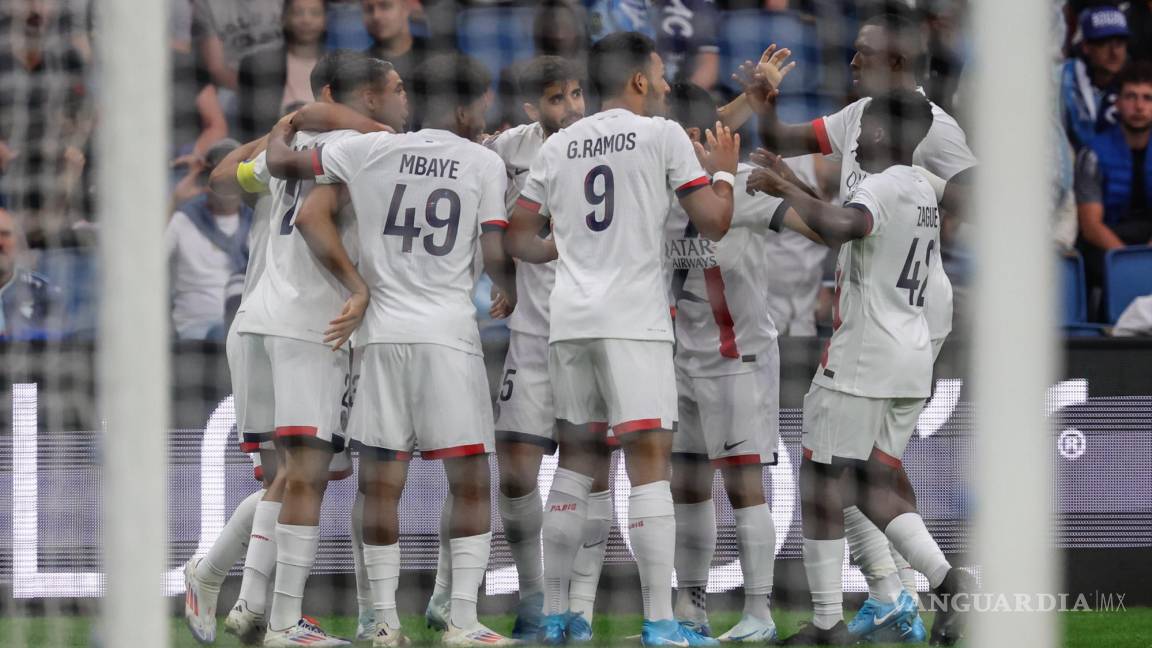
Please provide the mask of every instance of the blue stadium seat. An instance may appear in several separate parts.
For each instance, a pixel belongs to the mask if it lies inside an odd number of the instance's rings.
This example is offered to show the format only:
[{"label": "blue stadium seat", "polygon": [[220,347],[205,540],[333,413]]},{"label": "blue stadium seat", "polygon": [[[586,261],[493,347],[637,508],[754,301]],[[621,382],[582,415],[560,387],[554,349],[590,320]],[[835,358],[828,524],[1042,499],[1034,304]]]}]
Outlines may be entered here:
[{"label": "blue stadium seat", "polygon": [[1063,254],[1060,261],[1060,270],[1062,290],[1061,299],[1061,322],[1068,336],[1095,336],[1101,334],[1100,325],[1087,322],[1087,289],[1083,259],[1077,251],[1068,251]]},{"label": "blue stadium seat", "polygon": [[535,8],[523,6],[497,7],[468,8],[457,14],[457,46],[461,51],[478,59],[487,65],[495,81],[503,69],[515,61],[532,57],[535,51],[532,36],[532,26]]},{"label": "blue stadium seat", "polygon": [[359,3],[328,3],[326,14],[327,22],[326,49],[349,49],[361,51],[372,46],[372,39],[364,27],[362,11]]},{"label": "blue stadium seat", "polygon": [[1124,310],[1135,298],[1152,294],[1152,246],[1133,246],[1109,251],[1105,258],[1105,285],[1104,289],[1107,319],[1111,323],[1115,323]]}]

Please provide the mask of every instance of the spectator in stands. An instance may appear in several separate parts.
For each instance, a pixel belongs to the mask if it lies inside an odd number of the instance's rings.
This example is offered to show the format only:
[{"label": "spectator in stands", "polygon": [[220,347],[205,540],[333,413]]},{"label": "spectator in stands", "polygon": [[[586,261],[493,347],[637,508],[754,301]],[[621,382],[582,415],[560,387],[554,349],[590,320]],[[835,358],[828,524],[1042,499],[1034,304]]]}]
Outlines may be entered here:
[{"label": "spectator in stands", "polygon": [[429,44],[426,38],[413,34],[410,23],[411,7],[407,0],[361,0],[364,25],[374,43],[367,52],[373,56],[390,62],[405,83],[410,79],[413,71],[427,58],[431,55]]},{"label": "spectator in stands", "polygon": [[1098,285],[1102,276],[1103,258],[1106,251],[1130,245],[1147,245],[1152,239],[1152,169],[1147,156],[1152,122],[1152,63],[1134,63],[1122,73],[1118,82],[1119,96],[1116,103],[1119,123],[1094,137],[1080,153],[1076,163],[1075,187],[1080,234],[1079,246],[1083,254],[1090,283]]},{"label": "spectator in stands", "polygon": [[1115,124],[1116,79],[1128,60],[1127,52],[1129,32],[1125,16],[1118,8],[1107,6],[1088,7],[1080,14],[1079,25],[1082,37],[1081,54],[1068,60],[1062,73],[1061,94],[1068,136],[1074,147],[1079,150],[1098,133]]},{"label": "spectator in stands", "polygon": [[532,34],[534,53],[532,58],[517,61],[500,71],[498,83],[498,99],[500,111],[496,125],[497,129],[527,123],[518,86],[518,80],[527,66],[538,56],[557,56],[573,62],[582,67],[586,60],[587,52],[591,44],[584,9],[570,0],[544,0],[537,5],[532,24]]},{"label": "spectator in stands", "polygon": [[62,302],[59,289],[51,285],[46,278],[21,266],[19,259],[23,251],[23,240],[15,218],[7,211],[0,208],[0,341],[48,339],[57,339],[65,335]]},{"label": "spectator in stands", "polygon": [[[175,212],[167,227],[166,238],[170,266],[173,328],[178,339],[200,339],[223,340],[225,335],[225,307],[227,287],[230,276],[245,269],[248,258],[247,240],[252,218],[252,210],[238,197],[230,197],[207,191],[181,205]],[[224,140],[211,147],[206,156],[207,167],[198,175],[199,184],[204,185],[214,166],[239,145],[235,140]]]},{"label": "spectator in stands", "polygon": [[169,36],[172,80],[171,111],[171,155],[173,159],[170,184],[175,185],[191,165],[201,163],[202,154],[214,143],[227,136],[228,124],[218,99],[216,88],[195,55],[192,37],[192,0],[169,0],[170,6]]},{"label": "spectator in stands", "polygon": [[310,75],[324,48],[326,23],[325,0],[285,0],[283,15],[283,46],[261,49],[241,60],[239,68],[239,140],[250,141],[267,133],[283,113],[286,106],[300,102],[309,103],[314,100],[311,88]]},{"label": "spectator in stands", "polygon": [[0,22],[6,26],[0,30],[0,171],[3,175],[1,187],[8,208],[23,218],[21,225],[33,247],[65,242],[69,236],[72,216],[69,212],[68,195],[60,181],[68,166],[68,157],[83,158],[91,130],[91,112],[85,82],[85,53],[76,47],[76,39],[70,37],[70,22],[55,1],[8,3],[0,12]]},{"label": "spectator in stands", "polygon": [[655,26],[657,47],[665,64],[666,74],[674,80],[690,82],[701,88],[711,91],[715,88],[719,77],[719,16],[714,0],[657,0],[649,10]]},{"label": "spectator in stands", "polygon": [[197,53],[212,82],[220,88],[234,91],[238,86],[238,65],[243,58],[260,49],[282,44],[282,31],[281,20],[283,0],[194,0],[192,31]]}]

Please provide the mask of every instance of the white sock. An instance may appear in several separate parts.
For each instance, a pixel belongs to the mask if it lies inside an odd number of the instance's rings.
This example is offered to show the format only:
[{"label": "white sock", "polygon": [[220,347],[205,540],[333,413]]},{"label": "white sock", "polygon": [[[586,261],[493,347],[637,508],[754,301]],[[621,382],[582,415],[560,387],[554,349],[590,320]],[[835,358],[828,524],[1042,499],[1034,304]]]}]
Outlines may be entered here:
[{"label": "white sock", "polygon": [[277,552],[275,590],[268,622],[269,630],[282,630],[296,625],[302,615],[302,601],[307,580],[314,562],[319,542],[319,526],[288,525],[277,523],[275,533]]},{"label": "white sock", "polygon": [[905,513],[892,520],[886,528],[885,533],[896,549],[905,557],[912,567],[926,576],[932,588],[939,587],[945,578],[951,566],[927,530],[922,518],[918,513]]},{"label": "white sock", "polygon": [[844,509],[845,536],[853,560],[860,568],[868,585],[870,597],[886,603],[894,603],[898,598],[902,587],[896,566],[893,560],[888,539],[855,505]]},{"label": "white sock", "polygon": [[917,604],[918,609],[920,606],[920,602],[916,577],[917,573],[903,556],[890,543],[890,553],[898,571],[899,577],[903,587]]},{"label": "white sock", "polygon": [[358,618],[363,619],[372,618],[374,606],[373,597],[365,564],[363,534],[363,521],[364,495],[358,491],[351,511],[350,528],[350,534],[355,570],[358,610]]},{"label": "white sock", "polygon": [[674,508],[669,481],[662,480],[632,488],[629,500],[629,534],[640,577],[644,606],[644,618],[648,620],[668,620],[674,618],[671,593],[671,583],[674,561],[676,524],[674,514]]},{"label": "white sock", "polygon": [[529,493],[521,497],[513,498],[500,494],[498,498],[499,511],[503,524],[505,535],[517,570],[519,587],[519,596],[521,600],[543,591],[543,574],[541,540],[541,531],[543,520],[543,512],[541,499],[538,489],[534,489]]},{"label": "white sock", "polygon": [[255,512],[265,492],[263,488],[251,494],[238,504],[218,537],[202,560],[197,564],[196,571],[197,578],[210,588],[219,588],[231,567],[244,555],[248,546]]},{"label": "white sock", "polygon": [[695,503],[674,504],[676,532],[675,539],[674,561],[678,588],[674,613],[677,620],[707,623],[706,594],[709,571],[716,545],[716,520],[714,503],[711,498],[703,502]]},{"label": "white sock", "polygon": [[366,580],[370,582],[371,600],[374,616],[378,623],[384,623],[390,628],[395,629],[401,627],[397,611],[396,594],[400,572],[400,550],[399,543],[389,545],[373,545],[367,544],[363,546],[363,557],[366,570]]},{"label": "white sock", "polygon": [[770,599],[773,587],[774,575],[775,529],[770,506],[767,503],[734,510],[736,536],[744,584],[745,597],[743,614],[771,622]]},{"label": "white sock", "polygon": [[450,533],[450,525],[453,497],[449,491],[444,502],[440,519],[437,569],[432,597],[434,601],[446,600],[450,599],[452,582],[452,569],[451,552],[449,543]]},{"label": "white sock", "polygon": [[476,608],[479,588],[481,584],[487,567],[491,544],[491,532],[460,538],[451,538],[450,543],[452,566],[451,609],[451,623],[458,628],[469,628],[478,623]]},{"label": "white sock", "polygon": [[845,539],[816,540],[803,538],[803,560],[813,602],[813,625],[820,629],[828,629],[843,620],[843,603],[842,570]]},{"label": "white sock", "polygon": [[583,528],[582,542],[575,556],[569,591],[569,605],[572,612],[582,614],[588,622],[592,623],[596,596],[612,519],[612,503],[610,490],[588,494],[587,516]]},{"label": "white sock", "polygon": [[542,527],[545,594],[544,614],[559,614],[569,611],[569,594],[574,562],[582,540],[584,523],[587,517],[588,499],[593,478],[560,467],[555,473],[543,519]]},{"label": "white sock", "polygon": [[249,610],[258,614],[264,614],[267,608],[268,594],[277,562],[276,527],[282,503],[270,501],[261,501],[256,508],[239,596],[247,605]]}]

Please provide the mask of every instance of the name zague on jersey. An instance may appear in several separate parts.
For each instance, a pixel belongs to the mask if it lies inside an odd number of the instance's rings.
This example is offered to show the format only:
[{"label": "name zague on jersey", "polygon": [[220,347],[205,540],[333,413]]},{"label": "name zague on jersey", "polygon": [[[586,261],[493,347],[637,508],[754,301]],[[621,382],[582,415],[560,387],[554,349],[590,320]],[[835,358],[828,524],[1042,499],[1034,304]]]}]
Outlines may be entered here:
[{"label": "name zague on jersey", "polygon": [[567,155],[568,159],[598,157],[608,153],[615,153],[636,148],[636,133],[630,132],[602,136],[594,138],[568,142]]}]

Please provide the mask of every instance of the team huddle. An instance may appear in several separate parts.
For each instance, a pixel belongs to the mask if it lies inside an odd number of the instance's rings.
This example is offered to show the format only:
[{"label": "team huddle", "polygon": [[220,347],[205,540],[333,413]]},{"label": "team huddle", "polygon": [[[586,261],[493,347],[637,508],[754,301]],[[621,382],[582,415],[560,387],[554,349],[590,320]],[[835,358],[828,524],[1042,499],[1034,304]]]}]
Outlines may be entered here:
[{"label": "team huddle", "polygon": [[[264,486],[240,503],[211,551],[185,564],[187,626],[202,644],[215,641],[217,596],[228,569],[243,558],[243,585],[224,627],[245,643],[272,647],[350,645],[304,615],[302,601],[319,543],[320,508],[327,482],[352,474],[351,450],[358,454],[358,493],[351,520],[360,620],[355,639],[379,647],[408,645],[395,600],[401,567],[399,505],[411,459],[442,460],[451,493],[442,508],[437,581],[424,616],[449,645],[573,644],[591,641],[593,608],[613,512],[608,478],[618,448],[628,475],[627,531],[642,587],[644,646],[710,646],[721,642],[844,645],[864,640],[925,641],[914,573],[922,573],[941,600],[972,589],[971,577],[949,564],[921,520],[901,459],[931,389],[932,366],[951,325],[951,287],[939,261],[941,214],[975,161],[957,124],[907,81],[911,25],[887,15],[861,27],[853,68],[863,99],[811,124],[785,125],[774,117],[775,92],[794,64],[775,47],[741,69],[747,92],[721,110],[702,89],[667,82],[652,40],[633,32],[611,34],[593,45],[586,73],[562,58],[538,57],[521,71],[517,87],[530,124],[483,136],[491,77],[482,64],[461,54],[432,57],[405,80],[385,61],[346,51],[327,54],[311,73],[316,102],[281,120],[268,136],[237,148],[212,174],[212,190],[246,195],[257,205],[244,295],[227,343],[240,440]],[[771,611],[776,533],[764,489],[765,467],[777,463],[780,370],[777,331],[767,306],[769,241],[785,228],[838,250],[833,334],[805,398],[800,476],[805,566],[815,608],[812,622],[790,638],[778,638]],[[732,507],[745,595],[741,621],[713,638],[704,595],[717,536],[712,483],[718,469]],[[490,458],[498,465],[498,509],[520,582],[515,626],[507,638],[480,623],[476,603],[492,547]],[[482,270],[494,281],[492,315],[509,318],[510,342],[493,409],[471,294]],[[779,157],[821,154],[841,161],[840,202],[827,204]],[[869,599],[851,623],[843,623],[842,564],[846,543],[869,583]],[[742,164],[737,127],[755,113],[769,146]],[[950,646],[961,636],[961,617],[946,605],[932,625],[931,643]],[[544,455],[558,452],[558,466],[544,502],[537,481]],[[597,96],[600,111],[586,115],[585,89]]]}]

